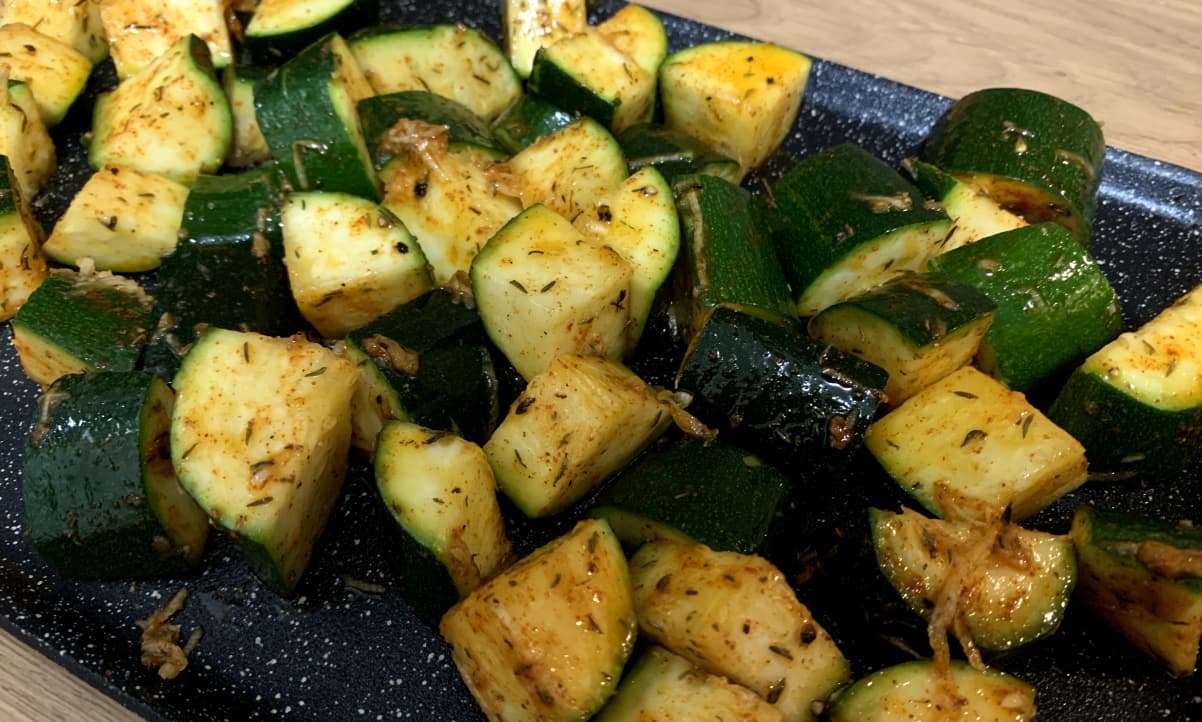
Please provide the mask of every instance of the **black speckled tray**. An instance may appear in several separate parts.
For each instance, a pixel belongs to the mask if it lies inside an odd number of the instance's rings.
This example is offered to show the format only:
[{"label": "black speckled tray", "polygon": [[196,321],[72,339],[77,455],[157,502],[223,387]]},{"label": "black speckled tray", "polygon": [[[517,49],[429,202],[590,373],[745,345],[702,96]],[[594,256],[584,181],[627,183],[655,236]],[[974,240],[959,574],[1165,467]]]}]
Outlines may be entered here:
[{"label": "black speckled tray", "polygon": [[[397,719],[462,721],[482,719],[451,663],[446,645],[409,611],[387,559],[389,535],[367,489],[365,464],[354,466],[343,498],[295,600],[286,601],[263,589],[247,571],[226,539],[214,537],[203,573],[193,578],[136,582],[76,582],[59,579],[43,565],[22,533],[19,459],[37,390],[24,378],[9,346],[10,329],[4,324],[0,346],[0,494],[0,625],[150,720],[285,719]],[[1107,152],[1093,250],[1120,293],[1128,326],[1141,324],[1202,279],[1202,175],[1113,149]],[[1202,720],[1202,684],[1172,679],[1110,632],[1072,608],[1062,629],[1051,639],[991,662],[1037,685],[1042,720]],[[799,592],[848,653],[858,674],[906,656],[883,638],[912,634],[879,597],[854,530],[864,507],[881,493],[880,470],[864,459],[822,481],[842,492],[805,495],[808,474],[800,469],[796,547],[815,551],[824,564],[816,576]],[[839,142],[855,142],[893,163],[913,153],[948,101],[943,98],[821,60],[816,65],[797,125],[783,151],[794,158]],[[1202,519],[1202,469],[1195,467],[1175,481],[1150,487],[1089,486],[1040,515],[1035,524],[1062,531],[1077,501],[1177,518]],[[185,631],[201,626],[205,634],[186,673],[166,684],[138,664],[138,635],[132,620],[147,616],[183,584],[193,592],[186,610],[177,617]],[[88,121],[87,97],[56,132],[64,169],[36,208],[47,227],[87,174],[79,138]],[[465,22],[498,37],[498,3],[470,0],[385,2],[385,19],[406,22]],[[679,18],[664,17],[673,49],[731,34]],[[526,550],[551,532],[523,527],[515,531]],[[382,595],[356,591],[355,579],[383,586]],[[606,17],[618,6],[607,2],[596,11]]]}]

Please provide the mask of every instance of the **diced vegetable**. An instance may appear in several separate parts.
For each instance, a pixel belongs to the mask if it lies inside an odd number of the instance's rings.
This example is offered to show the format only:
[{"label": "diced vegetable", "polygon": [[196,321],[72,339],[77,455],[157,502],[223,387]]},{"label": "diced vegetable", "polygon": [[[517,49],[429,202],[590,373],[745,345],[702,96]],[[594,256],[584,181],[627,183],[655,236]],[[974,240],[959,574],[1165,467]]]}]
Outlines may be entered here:
[{"label": "diced vegetable", "polygon": [[5,156],[25,198],[33,199],[55,170],[57,159],[56,150],[28,84],[22,81],[8,81],[0,91],[0,155]]},{"label": "diced vegetable", "polygon": [[977,670],[963,662],[952,661],[950,675],[956,694],[948,701],[941,700],[940,679],[932,663],[926,660],[917,660],[882,669],[861,679],[841,693],[829,713],[830,722],[915,722],[919,720],[949,719],[958,722],[1027,722],[1035,717],[1035,691],[1030,685],[1010,675],[991,669]]},{"label": "diced vegetable", "polygon": [[223,68],[233,62],[234,54],[227,22],[227,0],[91,0],[85,0],[90,4],[98,5],[111,56],[120,79],[131,77],[170,49],[177,41],[189,35],[195,35],[208,45],[214,68]]},{"label": "diced vegetable", "polygon": [[40,249],[42,234],[40,226],[30,213],[26,200],[21,192],[18,180],[7,158],[0,153],[0,320],[7,320],[12,318],[46,277],[47,271],[45,259]]},{"label": "diced vegetable", "polygon": [[331,33],[347,34],[363,25],[375,22],[379,8],[378,0],[260,0],[254,4],[254,13],[246,26],[243,40],[247,49],[260,62],[275,62],[293,55]]},{"label": "diced vegetable", "polygon": [[40,33],[28,24],[15,22],[0,25],[0,68],[10,80],[26,81],[35,99],[45,125],[51,127],[59,123],[75,100],[83,91],[92,68],[92,63],[87,57],[71,46]]},{"label": "diced vegetable", "polygon": [[566,110],[591,117],[604,126],[616,132],[633,125],[649,122],[655,107],[656,80],[654,75],[643,69],[639,64],[616,47],[598,29],[588,28],[583,31],[558,40],[536,52],[528,82],[528,91],[553,101]]},{"label": "diced vegetable", "polygon": [[522,79],[530,75],[535,55],[539,48],[584,30],[587,26],[587,9],[585,0],[504,0],[502,7],[502,19],[505,49],[513,68]]}]

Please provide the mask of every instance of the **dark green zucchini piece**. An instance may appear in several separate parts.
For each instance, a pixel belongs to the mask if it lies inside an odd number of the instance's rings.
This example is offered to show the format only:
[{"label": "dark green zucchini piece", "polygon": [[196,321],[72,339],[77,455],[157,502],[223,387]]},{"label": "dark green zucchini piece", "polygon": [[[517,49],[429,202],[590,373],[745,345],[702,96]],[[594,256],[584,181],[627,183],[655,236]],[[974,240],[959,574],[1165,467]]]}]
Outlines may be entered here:
[{"label": "dark green zucchini piece", "polygon": [[134,369],[148,336],[152,300],[138,284],[131,280],[106,273],[85,274],[67,270],[54,270],[32,294],[13,319],[14,343],[26,375],[46,387],[61,375],[89,371],[128,371]]},{"label": "dark green zucchini piece", "polygon": [[547,100],[531,94],[522,94],[493,122],[493,133],[504,148],[511,153],[516,153],[524,149],[543,136],[549,135],[570,125],[576,120],[575,115],[561,109]]},{"label": "dark green zucchini piece", "polygon": [[434,624],[453,604],[511,562],[511,549],[497,500],[495,477],[481,448],[453,434],[395,420],[385,424],[378,437],[374,459],[376,490],[405,540],[397,551],[406,598],[427,624]]},{"label": "dark green zucchini piece", "polygon": [[1195,672],[1202,633],[1202,529],[1183,523],[1173,523],[1141,515],[1107,511],[1081,505],[1074,514],[1071,535],[1079,557],[1080,573],[1076,597],[1109,627],[1118,631],[1138,648],[1165,666],[1175,676],[1189,675]]},{"label": "dark green zucchini piece", "polygon": [[194,569],[201,557],[209,527],[205,513],[181,488],[172,468],[168,442],[173,393],[164,381],[143,372],[103,372],[62,376],[42,395],[23,459],[22,479],[25,528],[42,558],[62,576],[77,578],[122,578],[178,574]]},{"label": "dark green zucchini piece", "polygon": [[1088,243],[1105,148],[1101,127],[1086,111],[1062,99],[1037,91],[1013,88],[993,88],[976,91],[955,102],[935,125],[925,142],[923,159],[985,191],[994,200],[1033,223],[1053,221],[1063,225],[1082,244]]},{"label": "dark green zucchini piece", "polygon": [[602,125],[616,132],[633,125],[649,122],[655,107],[656,93],[656,76],[644,69],[620,50],[597,29],[588,28],[583,31],[558,40],[539,49],[535,55],[527,86],[529,92],[551,100],[566,110],[591,117]]},{"label": "dark green zucchini piece", "polygon": [[617,138],[623,149],[632,172],[636,171],[647,165],[655,166],[670,184],[678,179],[696,173],[718,176],[736,184],[740,175],[738,162],[715,151],[694,138],[676,130],[656,125],[642,124],[628,128],[617,134]]},{"label": "dark green zucchini piece", "polygon": [[737,304],[783,320],[796,319],[796,311],[781,265],[750,192],[724,179],[708,175],[693,175],[678,181],[673,187],[683,232],[681,244],[683,263],[678,265],[677,296],[683,310],[687,309],[688,325],[694,334],[703,324],[708,310],[722,303]]},{"label": "dark green zucchini piece", "polygon": [[1027,220],[1007,210],[983,191],[930,164],[911,157],[902,163],[902,168],[926,196],[939,203],[954,223],[954,228],[942,245],[942,252],[950,251],[985,237],[1027,225]]},{"label": "dark green zucchini piece", "polygon": [[374,94],[342,37],[331,33],[306,48],[255,85],[254,98],[257,121],[275,162],[292,189],[344,192],[378,201],[380,193],[369,153],[365,144],[356,109],[359,100]]},{"label": "dark green zucchini piece", "polygon": [[982,343],[977,364],[1013,389],[1031,393],[1042,390],[1041,386],[1061,379],[1087,356],[1117,336],[1122,328],[1122,317],[1115,292],[1090,255],[1063,228],[1047,222],[998,234],[931,259],[930,269],[979,289],[997,305],[994,320]]},{"label": "dark green zucchini piece", "polygon": [[890,373],[885,392],[890,404],[895,405],[972,360],[992,320],[996,306],[990,299],[971,286],[932,274],[916,274],[902,277],[828,308],[809,320],[808,331],[811,336],[878,365]]},{"label": "dark green zucchini piece", "polygon": [[658,538],[671,538],[705,544],[714,550],[754,553],[761,548],[780,505],[790,487],[790,480],[776,468],[739,447],[719,441],[707,442],[696,439],[688,439],[650,450],[625,470],[598,496],[589,512],[591,516],[605,518],[628,550]]},{"label": "dark green zucchini piece", "polygon": [[882,400],[887,374],[882,368],[807,337],[799,332],[732,305],[715,306],[685,355],[677,379],[677,388],[695,396],[688,410],[708,425],[725,431],[733,439],[786,466],[793,462],[831,461],[856,451]]},{"label": "dark green zucchini piece", "polygon": [[447,128],[450,147],[469,147],[500,160],[506,155],[485,122],[467,107],[451,99],[427,91],[413,90],[374,96],[362,99],[357,106],[364,137],[371,156],[378,169],[396,155],[395,147],[383,139],[385,133],[403,119]]},{"label": "dark green zucchini piece", "polygon": [[902,273],[922,270],[928,259],[938,252],[952,225],[944,212],[927,206],[920,191],[883,162],[855,145],[840,145],[806,157],[773,184],[773,234],[782,265],[791,284],[800,315],[811,316],[830,305],[860,293]]},{"label": "dark green zucchini piece", "polygon": [[[347,353],[363,370],[362,383],[367,383],[378,392],[365,400],[375,403],[375,397],[380,395],[376,424],[391,418],[407,420],[441,431],[455,431],[470,441],[483,444],[496,428],[500,417],[499,383],[494,355],[476,312],[461,303],[447,290],[435,289],[401,306],[363,328],[351,332],[347,339]],[[373,438],[374,432],[364,431]]]},{"label": "dark green zucchini piece", "polygon": [[1197,287],[1135,332],[1124,333],[1085,360],[1072,374],[1051,406],[1047,415],[1084,444],[1092,472],[1122,477],[1164,478],[1178,472],[1199,455],[1199,441],[1202,431],[1202,287]]},{"label": "dark green zucchini piece", "polygon": [[257,61],[277,63],[294,55],[310,44],[332,32],[345,35],[367,24],[375,23],[379,13],[379,0],[262,0],[255,5],[254,13],[246,26],[243,41],[246,48]]}]

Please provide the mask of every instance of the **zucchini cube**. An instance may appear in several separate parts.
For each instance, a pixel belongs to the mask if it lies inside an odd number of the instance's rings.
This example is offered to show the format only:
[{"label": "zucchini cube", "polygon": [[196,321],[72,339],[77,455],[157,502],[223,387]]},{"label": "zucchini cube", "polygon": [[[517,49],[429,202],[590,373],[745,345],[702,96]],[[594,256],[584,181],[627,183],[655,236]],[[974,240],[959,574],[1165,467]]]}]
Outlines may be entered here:
[{"label": "zucchini cube", "polygon": [[616,132],[637,124],[650,122],[655,107],[656,93],[656,78],[611,43],[607,36],[596,29],[590,28],[559,40],[539,50],[535,56],[528,86],[530,92],[553,101],[565,110],[589,116]]},{"label": "zucchini cube", "polygon": [[56,168],[57,157],[54,143],[44,123],[28,84],[22,81],[7,81],[0,99],[0,155],[6,156],[24,197],[32,200]]},{"label": "zucchini cube", "polygon": [[106,0],[99,2],[88,0],[89,4],[99,5],[104,34],[108,38],[109,50],[119,78],[124,79],[135,74],[166,52],[180,39],[192,34],[207,43],[214,67],[221,68],[231,64],[234,56],[226,15],[228,3],[218,0]]},{"label": "zucchini cube", "polygon": [[83,92],[92,69],[92,61],[73,47],[41,33],[30,25],[20,22],[10,22],[6,19],[0,27],[0,74],[6,75],[8,79],[27,82],[43,122],[48,127],[52,127],[61,121],[77,97]]},{"label": "zucchini cube", "polygon": [[42,231],[40,226],[30,213],[18,180],[6,156],[0,154],[0,321],[11,319],[44,280],[48,273],[45,259],[40,250]]},{"label": "zucchini cube", "polygon": [[865,444],[887,473],[925,508],[941,518],[989,521],[1002,517],[1009,507],[1012,519],[1025,519],[1086,481],[1087,464],[1083,446],[1029,403],[1024,396],[974,368],[964,367],[931,385],[870,426],[865,436]]},{"label": "zucchini cube", "polygon": [[35,28],[38,32],[73,48],[88,58],[91,63],[99,63],[108,55],[109,50],[100,15],[100,2],[79,2],[75,0],[5,0],[1,15],[4,24],[22,24]]}]

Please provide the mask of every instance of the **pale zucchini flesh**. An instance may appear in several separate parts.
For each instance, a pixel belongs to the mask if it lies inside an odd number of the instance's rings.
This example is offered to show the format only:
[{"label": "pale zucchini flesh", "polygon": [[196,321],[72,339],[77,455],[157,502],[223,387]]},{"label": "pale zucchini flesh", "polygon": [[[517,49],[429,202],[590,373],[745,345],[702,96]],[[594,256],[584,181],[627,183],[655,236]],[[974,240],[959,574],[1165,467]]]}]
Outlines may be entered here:
[{"label": "pale zucchini flesh", "polygon": [[666,125],[695,138],[718,151],[738,161],[743,174],[760,165],[776,150],[796,118],[810,73],[811,61],[802,54],[768,43],[730,41],[697,45],[670,55],[661,66],[659,80]]},{"label": "pale zucchini flesh", "polygon": [[585,0],[505,0],[502,9],[502,21],[506,53],[514,69],[522,79],[530,75],[535,54],[539,49],[557,40],[582,31],[587,27],[587,9]]},{"label": "pale zucchini flesh", "polygon": [[422,250],[400,220],[370,200],[348,194],[312,191],[292,193],[285,200],[281,215],[284,243],[284,259],[293,295],[302,314],[326,338],[339,338],[429,290],[431,281]]},{"label": "pale zucchini flesh", "polygon": [[422,250],[429,262],[435,283],[446,286],[458,274],[467,274],[477,253],[500,228],[521,212],[521,202],[499,190],[489,171],[490,164],[475,153],[451,148],[444,153],[401,152],[378,171],[384,194],[382,205],[397,215],[420,242]]},{"label": "pale zucchini flesh", "polygon": [[814,707],[850,678],[850,665],[833,640],[798,599],[781,571],[760,557],[729,552],[716,552],[702,545],[660,540],[645,544],[629,561],[640,630],[645,636],[711,673],[721,674],[757,693],[778,710],[787,722],[813,722],[816,718]]},{"label": "pale zucchini flesh", "polygon": [[57,157],[55,145],[42,119],[34,97],[27,84],[22,81],[9,81],[0,95],[0,155],[7,156],[9,165],[20,187],[23,197],[32,200],[56,169]]},{"label": "pale zucchini flesh", "polygon": [[0,7],[0,24],[22,23],[36,29],[40,33],[72,47],[87,58],[92,64],[98,63],[108,55],[108,44],[104,34],[100,13],[101,0],[6,0]]},{"label": "pale zucchini flesh", "polygon": [[177,396],[171,423],[172,460],[183,488],[201,505],[215,525],[233,533],[252,568],[269,587],[284,594],[295,590],[342,487],[350,438],[350,404],[359,373],[357,366],[323,347],[299,337],[276,338],[212,327],[194,343],[174,381]]},{"label": "pale zucchini flesh", "polygon": [[122,82],[115,90],[100,97],[94,106],[92,132],[88,150],[89,161],[95,169],[109,163],[126,165],[144,172],[163,175],[182,183],[191,183],[198,174],[216,172],[224,162],[232,141],[232,118],[229,103],[211,64],[207,47],[198,37],[189,35],[182,38],[138,73]]},{"label": "pale zucchini flesh", "polygon": [[524,208],[539,204],[543,204],[571,220],[622,184],[628,175],[626,160],[616,139],[602,126],[590,118],[582,118],[573,124],[537,141],[511,158],[499,168],[511,176],[511,194],[518,196]]},{"label": "pale zucchini flesh", "polygon": [[436,557],[447,569],[460,593],[467,594],[500,571],[509,560],[511,549],[496,496],[496,481],[487,459],[480,447],[453,434],[432,430],[409,422],[393,421],[384,426],[378,439],[374,465],[377,488],[391,515],[416,541]]},{"label": "pale zucchini flesh", "polygon": [[11,319],[34,291],[38,288],[48,273],[45,257],[41,252],[42,231],[40,226],[30,213],[18,181],[6,158],[0,155],[0,321]]},{"label": "pale zucchini flesh", "polygon": [[626,661],[632,651],[637,630],[627,564],[619,542],[604,521],[588,520],[578,523],[571,531],[543,546],[473,592],[443,616],[439,631],[452,647],[452,657],[466,685],[489,720],[587,720],[614,692]]},{"label": "pale zucchini flesh", "polygon": [[21,80],[27,83],[35,99],[45,125],[51,127],[61,121],[76,98],[82,93],[92,69],[91,61],[73,47],[38,32],[32,27],[23,23],[12,23],[0,26],[0,68],[10,80]]},{"label": "pale zucchini flesh", "polygon": [[230,153],[226,160],[228,165],[234,167],[247,167],[269,159],[272,155],[256,119],[254,101],[254,79],[241,76],[239,67],[231,64],[223,70],[222,81],[230,106],[233,125]]},{"label": "pale zucchini flesh", "polygon": [[940,681],[930,660],[917,660],[879,670],[861,679],[841,693],[829,714],[830,722],[921,722],[929,720],[947,720],[951,722],[1026,722],[1036,717],[1035,692],[1030,685],[1014,677],[993,669],[977,670],[958,660],[951,663],[950,677],[955,690],[952,710],[940,700]]},{"label": "pale zucchini flesh", "polygon": [[222,68],[232,63],[234,55],[226,18],[227,2],[223,0],[104,0],[96,3],[100,6],[100,15],[112,58],[119,78],[124,79],[134,75],[172,47],[179,40],[189,35],[197,36],[208,45],[214,68]]},{"label": "pale zucchini flesh", "polygon": [[598,25],[597,30],[602,34],[620,51],[653,77],[657,75],[660,66],[667,56],[668,42],[663,24],[655,13],[641,5],[627,4],[609,18]]},{"label": "pale zucchini flesh", "polygon": [[472,288],[479,312],[489,336],[524,378],[530,379],[543,371],[555,357],[569,353],[597,355],[609,359],[620,359],[627,350],[627,327],[630,321],[629,297],[633,272],[629,263],[612,249],[587,242],[566,219],[543,205],[534,205],[515,218],[493,236],[472,263],[471,276]]},{"label": "pale zucchini flesh", "polygon": [[147,271],[158,267],[163,256],[174,250],[189,190],[185,185],[163,176],[120,165],[105,165],[90,177],[54,227],[43,249],[49,258],[61,264],[79,266],[84,259],[90,259],[96,269],[121,272]]},{"label": "pale zucchini flesh", "polygon": [[367,79],[378,94],[415,90],[426,90],[459,102],[487,121],[493,120],[522,93],[521,80],[499,48],[481,32],[462,25],[438,25],[424,28],[408,28],[351,38],[350,47]]},{"label": "pale zucchini flesh", "polygon": [[527,516],[536,517],[561,512],[622,466],[665,431],[671,422],[671,413],[644,382],[620,364],[595,357],[565,355],[555,358],[545,370],[534,377],[484,447],[501,489]]},{"label": "pale zucchini flesh", "polygon": [[872,454],[901,487],[932,513],[947,519],[992,520],[1000,518],[1008,507],[1014,521],[1024,519],[1086,481],[1086,461],[1083,447],[1019,394],[972,367],[964,367],[920,392],[868,428],[864,441]]}]

